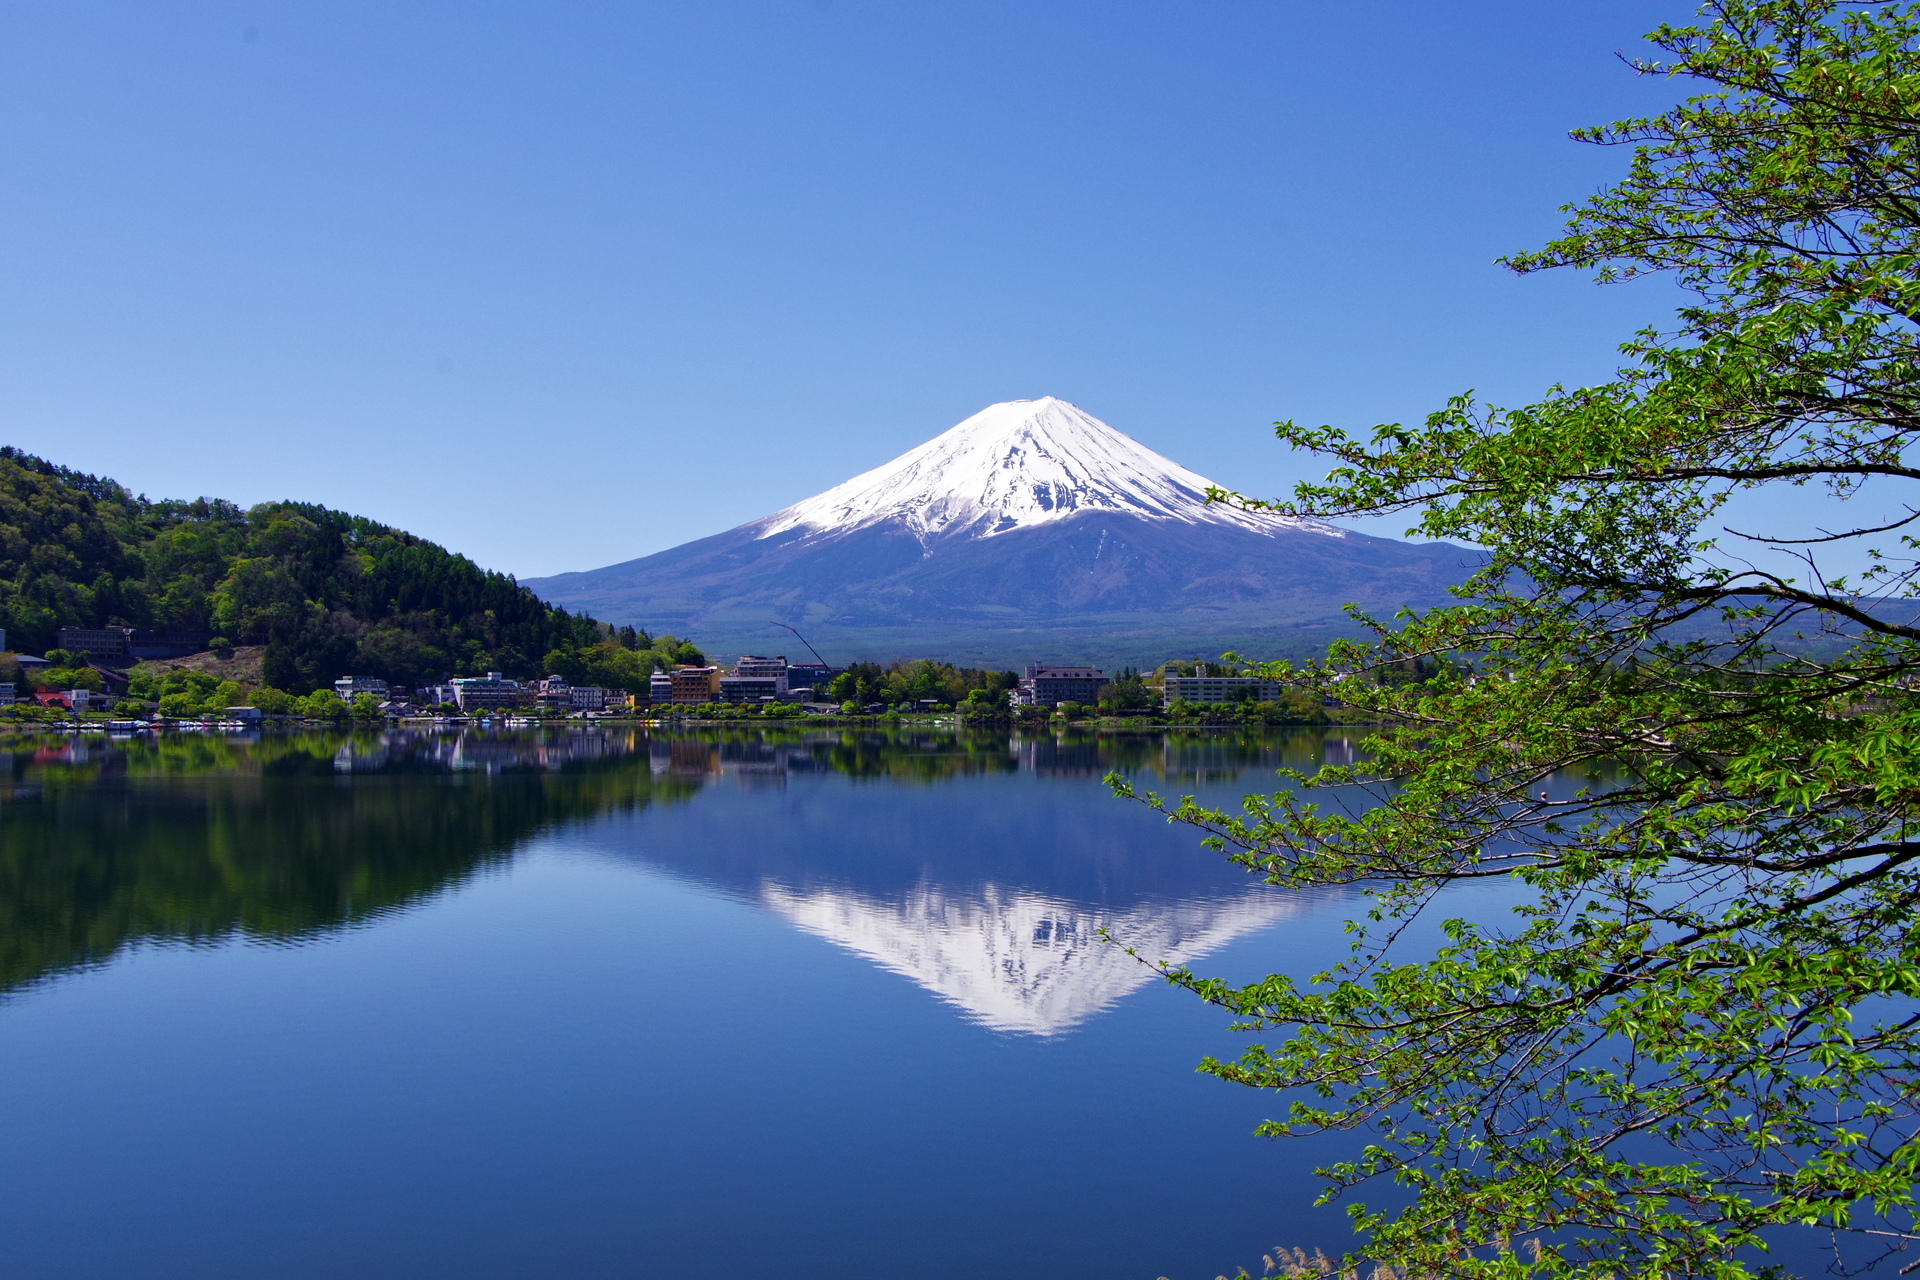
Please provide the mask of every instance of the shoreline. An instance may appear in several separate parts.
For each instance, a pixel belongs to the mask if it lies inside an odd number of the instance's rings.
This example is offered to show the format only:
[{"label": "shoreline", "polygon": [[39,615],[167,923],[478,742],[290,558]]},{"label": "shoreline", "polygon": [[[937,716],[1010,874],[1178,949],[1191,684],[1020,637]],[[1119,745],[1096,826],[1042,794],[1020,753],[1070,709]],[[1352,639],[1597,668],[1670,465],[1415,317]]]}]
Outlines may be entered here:
[{"label": "shoreline", "polygon": [[876,716],[734,717],[603,717],[590,720],[557,719],[508,721],[422,717],[394,717],[377,720],[316,720],[276,716],[258,721],[203,721],[155,722],[131,720],[0,721],[0,733],[24,733],[291,732],[388,728],[522,730],[569,729],[600,727],[688,730],[705,726],[723,727],[920,728],[1051,731],[1066,729],[1114,731],[1135,730],[1356,729],[1381,727],[1381,721],[1333,721],[1278,723],[1235,721],[1169,721],[1124,717],[1021,721],[1002,719],[975,721],[953,716]]}]

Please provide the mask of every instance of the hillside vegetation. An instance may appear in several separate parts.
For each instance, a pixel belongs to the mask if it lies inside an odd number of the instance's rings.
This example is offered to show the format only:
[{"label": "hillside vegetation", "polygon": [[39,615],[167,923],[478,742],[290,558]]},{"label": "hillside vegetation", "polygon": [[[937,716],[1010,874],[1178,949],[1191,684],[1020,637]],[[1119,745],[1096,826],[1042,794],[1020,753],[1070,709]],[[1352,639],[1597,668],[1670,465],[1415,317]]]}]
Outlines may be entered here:
[{"label": "hillside vegetation", "polygon": [[0,447],[0,622],[13,649],[38,653],[54,646],[60,626],[124,626],[214,633],[228,644],[264,646],[262,677],[267,685],[302,694],[351,671],[411,688],[453,674],[616,676],[605,683],[635,684],[657,667],[698,652],[669,636],[659,641],[629,626],[618,630],[545,603],[507,575],[483,570],[466,558],[403,531],[317,505],[275,501],[247,509],[216,499],[150,501],[111,480],[77,472],[9,447]]}]

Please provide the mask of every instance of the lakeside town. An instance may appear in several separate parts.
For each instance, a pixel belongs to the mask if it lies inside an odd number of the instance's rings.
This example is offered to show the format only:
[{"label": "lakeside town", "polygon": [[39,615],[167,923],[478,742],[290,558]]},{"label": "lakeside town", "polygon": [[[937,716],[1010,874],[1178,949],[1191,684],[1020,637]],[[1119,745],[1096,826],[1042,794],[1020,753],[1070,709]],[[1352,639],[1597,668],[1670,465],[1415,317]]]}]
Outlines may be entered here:
[{"label": "lakeside town", "polygon": [[1039,661],[1019,672],[967,672],[933,661],[835,666],[823,661],[793,662],[785,655],[740,654],[734,662],[683,663],[652,671],[642,688],[624,688],[573,682],[558,673],[523,681],[496,670],[405,689],[378,677],[348,672],[303,698],[242,678],[258,658],[202,634],[67,627],[43,657],[7,650],[0,630],[0,720],[42,726],[220,728],[262,726],[269,722],[393,721],[527,725],[558,721],[954,717],[972,720],[1097,719],[1183,723],[1327,723],[1338,703],[1311,699],[1229,664],[1171,660],[1146,673]]}]

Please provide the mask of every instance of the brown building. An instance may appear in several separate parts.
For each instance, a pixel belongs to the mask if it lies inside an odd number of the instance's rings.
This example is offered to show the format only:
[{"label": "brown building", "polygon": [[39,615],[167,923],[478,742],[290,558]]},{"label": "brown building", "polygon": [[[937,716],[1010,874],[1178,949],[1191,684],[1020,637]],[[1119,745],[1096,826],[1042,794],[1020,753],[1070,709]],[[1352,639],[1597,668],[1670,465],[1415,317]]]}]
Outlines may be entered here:
[{"label": "brown building", "polygon": [[671,697],[675,704],[702,704],[717,701],[720,690],[720,669],[716,666],[679,668],[671,673]]},{"label": "brown building", "polygon": [[1026,667],[1026,676],[1019,682],[1020,701],[1027,705],[1056,706],[1063,701],[1089,705],[1098,702],[1098,689],[1108,681],[1102,670],[1089,667],[1031,664]]},{"label": "brown building", "polygon": [[130,661],[129,630],[125,628],[106,628],[92,629],[64,627],[58,629],[56,646],[71,652],[82,654],[93,660],[109,663],[125,663]]}]

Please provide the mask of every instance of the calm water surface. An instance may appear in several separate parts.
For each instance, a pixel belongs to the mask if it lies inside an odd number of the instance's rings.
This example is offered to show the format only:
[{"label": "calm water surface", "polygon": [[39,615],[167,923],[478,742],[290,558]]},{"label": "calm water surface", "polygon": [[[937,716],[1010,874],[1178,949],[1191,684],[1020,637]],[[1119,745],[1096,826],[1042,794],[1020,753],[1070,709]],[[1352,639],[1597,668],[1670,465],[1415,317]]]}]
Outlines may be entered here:
[{"label": "calm water surface", "polygon": [[1318,732],[1070,737],[806,731],[667,735],[595,729],[570,733],[325,736],[16,743],[0,779],[0,1274],[45,1280],[456,1277],[1138,1278],[1216,1276],[1280,1243],[1343,1243],[1343,1211],[1311,1208],[1311,1165],[1332,1149],[1251,1137],[1276,1100],[1193,1073],[1203,1054],[1238,1052],[1225,1016],[1165,987],[1096,932],[1229,978],[1318,968],[1339,951],[1352,897],[1301,898],[1266,888],[1099,782],[1111,767],[1158,791],[1224,800],[1277,785],[1271,770],[1351,753],[1347,739]]}]

